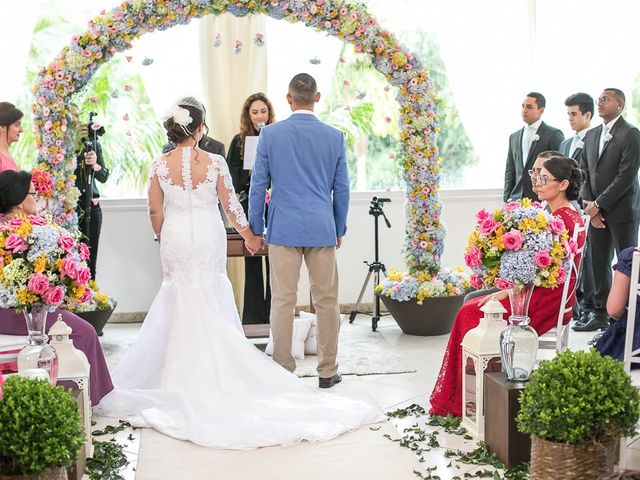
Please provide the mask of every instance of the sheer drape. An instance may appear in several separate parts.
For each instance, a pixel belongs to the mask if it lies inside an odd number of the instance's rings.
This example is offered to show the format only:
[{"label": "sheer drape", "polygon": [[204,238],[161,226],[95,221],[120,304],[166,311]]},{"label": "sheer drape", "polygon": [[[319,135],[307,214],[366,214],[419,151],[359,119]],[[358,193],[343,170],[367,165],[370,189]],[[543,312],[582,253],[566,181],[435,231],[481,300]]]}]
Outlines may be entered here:
[{"label": "sheer drape", "polygon": [[[256,33],[264,33],[266,16],[254,15],[238,18],[230,14],[224,14],[219,16],[202,18],[200,30],[200,44],[204,101],[207,108],[207,122],[211,131],[210,136],[223,142],[228,150],[232,137],[239,131],[240,113],[245,99],[254,92],[267,92],[267,58],[268,38],[263,47],[255,46],[254,41]],[[229,259],[227,263],[228,274],[231,281],[237,306],[241,311],[243,303],[244,265],[243,259]],[[243,42],[241,54],[235,54],[235,40]],[[213,46],[217,34],[221,35],[222,44],[218,47]]]}]

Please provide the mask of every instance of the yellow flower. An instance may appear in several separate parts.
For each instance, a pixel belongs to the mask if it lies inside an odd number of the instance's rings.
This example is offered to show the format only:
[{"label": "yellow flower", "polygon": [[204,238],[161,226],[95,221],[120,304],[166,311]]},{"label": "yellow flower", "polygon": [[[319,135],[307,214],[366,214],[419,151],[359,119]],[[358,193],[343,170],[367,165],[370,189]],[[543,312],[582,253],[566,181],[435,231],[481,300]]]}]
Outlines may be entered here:
[{"label": "yellow flower", "polygon": [[391,268],[389,272],[388,277],[389,280],[394,282],[398,282],[403,280],[403,274],[395,268]]},{"label": "yellow flower", "polygon": [[518,226],[518,230],[523,231],[527,230],[531,230],[533,233],[537,233],[538,229],[538,226],[536,221],[532,219],[528,218],[524,218],[519,222]]},{"label": "yellow flower", "polygon": [[38,298],[36,294],[30,291],[25,287],[18,290],[16,294],[17,299],[20,304],[30,304],[38,300]]},{"label": "yellow flower", "polygon": [[531,207],[532,203],[531,199],[526,197],[521,200],[522,207]]},{"label": "yellow flower", "polygon": [[34,262],[33,264],[35,273],[41,273],[45,270],[46,266],[46,257],[42,253]]}]

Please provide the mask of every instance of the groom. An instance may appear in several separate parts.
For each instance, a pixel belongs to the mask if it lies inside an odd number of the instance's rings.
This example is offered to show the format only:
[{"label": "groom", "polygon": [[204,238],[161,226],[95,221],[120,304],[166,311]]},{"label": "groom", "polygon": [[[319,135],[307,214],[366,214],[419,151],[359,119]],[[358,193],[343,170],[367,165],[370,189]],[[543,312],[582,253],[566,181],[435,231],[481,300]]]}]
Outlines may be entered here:
[{"label": "groom", "polygon": [[266,241],[269,246],[270,279],[272,292],[270,322],[274,341],[274,360],[292,373],[297,365],[291,353],[293,323],[301,265],[303,258],[309,273],[311,293],[317,314],[318,364],[319,388],[329,388],[341,381],[336,362],[339,326],[338,279],[336,249],[340,247],[346,230],[346,221],[349,202],[349,181],[346,160],[346,143],[342,132],[319,121],[313,112],[315,104],[320,98],[315,79],[304,72],[292,77],[286,97],[293,113],[289,118],[263,128],[260,134],[249,194],[249,219],[252,230],[257,236],[264,232],[265,193],[270,184],[272,190],[268,213]]}]

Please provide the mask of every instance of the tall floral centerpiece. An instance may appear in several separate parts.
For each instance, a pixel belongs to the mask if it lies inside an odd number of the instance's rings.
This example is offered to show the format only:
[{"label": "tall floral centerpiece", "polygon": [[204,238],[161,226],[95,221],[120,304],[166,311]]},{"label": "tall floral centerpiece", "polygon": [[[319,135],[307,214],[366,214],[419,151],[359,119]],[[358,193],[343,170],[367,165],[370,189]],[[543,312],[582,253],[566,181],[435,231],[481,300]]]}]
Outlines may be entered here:
[{"label": "tall floral centerpiece", "polygon": [[85,244],[81,243],[67,230],[41,216],[32,215],[26,216],[20,215],[9,219],[0,224],[0,308],[11,308],[24,313],[28,330],[27,345],[18,355],[18,368],[21,373],[30,370],[36,376],[44,370],[53,384],[57,375],[57,365],[54,350],[47,344],[48,338],[44,331],[46,323],[47,314],[61,307],[71,310],[92,299],[93,293],[88,284],[91,275],[86,263],[90,251]]},{"label": "tall floral centerpiece", "polygon": [[502,290],[508,290],[511,307],[510,325],[503,333],[501,339],[501,350],[503,367],[509,379],[521,381],[528,379],[535,361],[538,341],[537,333],[529,325],[528,306],[534,287],[554,288],[564,283],[570,270],[569,259],[576,250],[575,244],[570,240],[563,220],[545,211],[539,203],[524,199],[505,203],[502,208],[491,213],[483,209],[476,214],[476,224],[465,251],[465,262],[472,270],[471,283],[475,288],[496,287]]}]

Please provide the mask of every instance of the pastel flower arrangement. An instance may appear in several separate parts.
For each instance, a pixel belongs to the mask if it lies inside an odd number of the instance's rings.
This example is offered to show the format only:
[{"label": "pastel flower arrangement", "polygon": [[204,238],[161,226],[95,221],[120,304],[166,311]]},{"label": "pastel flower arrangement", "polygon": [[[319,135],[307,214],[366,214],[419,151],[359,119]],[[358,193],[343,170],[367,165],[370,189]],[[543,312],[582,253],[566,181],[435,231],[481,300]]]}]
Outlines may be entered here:
[{"label": "pastel flower arrangement", "polygon": [[26,216],[20,215],[7,220],[0,225],[0,308],[15,308],[16,312],[30,311],[34,305],[42,305],[50,312],[60,307],[73,310],[79,305],[91,300],[94,294],[89,286],[91,275],[85,261],[89,258],[89,250],[85,244],[80,242],[67,230],[41,216],[33,215]]},{"label": "pastel flower arrangement", "polygon": [[389,273],[375,289],[378,295],[390,298],[402,302],[415,298],[417,304],[422,305],[425,298],[462,295],[470,290],[471,286],[469,277],[460,266],[441,270],[437,276],[433,276],[420,272],[415,275],[404,274],[396,269],[390,269]]},{"label": "pastel flower arrangement", "polygon": [[505,289],[531,284],[539,287],[552,288],[563,284],[569,271],[569,256],[577,250],[574,240],[568,238],[568,232],[562,219],[554,216],[543,209],[539,203],[526,199],[504,203],[503,207],[491,213],[483,209],[476,214],[476,224],[465,250],[465,262],[473,272],[470,281],[474,288],[493,287]]},{"label": "pastel flower arrangement", "polygon": [[101,292],[98,286],[94,280],[90,280],[87,285],[93,293],[92,298],[87,302],[78,305],[76,312],[87,312],[99,310],[108,310],[114,308],[114,299]]},{"label": "pastel flower arrangement", "polygon": [[[68,128],[71,121],[69,107],[72,95],[83,88],[100,66],[118,53],[130,48],[133,41],[145,33],[167,29],[207,15],[218,15],[228,12],[239,17],[251,14],[265,14],[273,18],[301,23],[352,44],[355,51],[368,56],[376,69],[396,88],[400,114],[400,142],[394,158],[400,163],[407,186],[405,258],[410,276],[421,274],[445,281],[448,275],[438,276],[445,232],[441,219],[441,206],[438,193],[440,186],[440,159],[436,145],[436,136],[439,131],[437,106],[429,71],[423,67],[418,59],[372,17],[363,3],[344,0],[189,0],[167,0],[159,1],[131,0],[122,2],[110,11],[103,11],[89,22],[86,32],[72,36],[71,41],[50,64],[42,69],[34,89],[34,116],[37,145],[41,167],[50,174],[55,188],[46,205],[56,222],[66,227],[77,224],[75,209],[77,194],[72,180],[75,166],[73,129]],[[212,45],[219,45],[222,38],[218,36]]]}]

